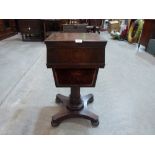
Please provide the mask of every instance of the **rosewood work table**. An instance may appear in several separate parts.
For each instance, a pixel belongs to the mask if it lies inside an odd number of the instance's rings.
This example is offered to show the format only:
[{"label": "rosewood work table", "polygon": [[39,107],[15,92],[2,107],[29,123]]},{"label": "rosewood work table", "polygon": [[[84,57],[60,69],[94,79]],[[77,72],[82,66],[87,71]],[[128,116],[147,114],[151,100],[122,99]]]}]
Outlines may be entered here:
[{"label": "rosewood work table", "polygon": [[80,91],[80,87],[95,87],[98,72],[99,68],[104,68],[105,64],[105,47],[107,42],[99,34],[93,33],[64,33],[58,32],[50,35],[45,41],[47,49],[47,68],[52,68],[56,87],[71,87],[71,92],[69,97],[64,96],[60,94],[56,94],[56,102],[62,104],[62,110],[53,116],[52,117],[51,126],[57,126],[65,119],[78,117],[83,118],[90,120],[93,126],[99,126],[99,120],[97,115],[91,112],[87,108],[87,104],[91,103],[94,99],[93,94],[89,94],[85,96],[81,96]]}]

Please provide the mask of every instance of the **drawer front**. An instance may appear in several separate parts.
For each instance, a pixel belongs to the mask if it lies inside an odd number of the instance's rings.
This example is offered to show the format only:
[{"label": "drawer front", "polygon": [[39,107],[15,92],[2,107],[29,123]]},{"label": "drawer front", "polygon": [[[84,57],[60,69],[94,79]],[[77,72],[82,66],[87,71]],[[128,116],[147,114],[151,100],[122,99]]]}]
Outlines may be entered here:
[{"label": "drawer front", "polygon": [[104,48],[49,48],[47,51],[47,64],[58,63],[70,63],[74,64],[81,63],[104,63],[105,59],[104,50]]},{"label": "drawer front", "polygon": [[54,68],[53,70],[55,81],[56,86],[59,87],[67,87],[78,86],[82,87],[83,85],[83,87],[88,86],[86,87],[91,87],[95,86],[97,74],[98,73],[98,69],[62,69]]}]

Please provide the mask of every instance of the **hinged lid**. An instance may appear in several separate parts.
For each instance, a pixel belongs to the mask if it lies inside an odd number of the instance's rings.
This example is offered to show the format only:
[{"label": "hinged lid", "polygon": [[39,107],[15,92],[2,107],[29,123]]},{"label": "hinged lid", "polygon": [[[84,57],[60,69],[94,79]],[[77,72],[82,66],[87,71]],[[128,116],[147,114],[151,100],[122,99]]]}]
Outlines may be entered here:
[{"label": "hinged lid", "polygon": [[[104,40],[99,34],[93,33],[68,33],[54,32],[56,33],[52,33],[45,41],[46,44],[54,46],[60,45],[65,46],[66,44],[69,45],[67,44],[78,46],[82,46],[86,44],[88,45],[86,46],[95,46],[93,45],[100,46],[105,46],[107,42],[107,41]],[[80,42],[80,44],[77,43],[76,40],[82,40],[82,42]],[[79,45],[75,45],[76,44],[77,44]]]}]

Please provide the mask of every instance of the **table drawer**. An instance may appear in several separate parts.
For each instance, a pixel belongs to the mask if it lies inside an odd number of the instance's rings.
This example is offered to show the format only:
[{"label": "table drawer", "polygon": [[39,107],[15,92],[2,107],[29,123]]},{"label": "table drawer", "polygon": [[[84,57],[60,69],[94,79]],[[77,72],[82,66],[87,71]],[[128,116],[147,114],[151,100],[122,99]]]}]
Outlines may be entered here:
[{"label": "table drawer", "polygon": [[92,69],[94,68],[88,69],[90,68],[86,69],[78,69],[72,68],[74,69],[68,69],[54,68],[53,70],[55,81],[56,86],[59,87],[65,87],[80,86],[80,87],[84,86],[91,87],[95,86],[96,76],[97,78],[98,69]]}]

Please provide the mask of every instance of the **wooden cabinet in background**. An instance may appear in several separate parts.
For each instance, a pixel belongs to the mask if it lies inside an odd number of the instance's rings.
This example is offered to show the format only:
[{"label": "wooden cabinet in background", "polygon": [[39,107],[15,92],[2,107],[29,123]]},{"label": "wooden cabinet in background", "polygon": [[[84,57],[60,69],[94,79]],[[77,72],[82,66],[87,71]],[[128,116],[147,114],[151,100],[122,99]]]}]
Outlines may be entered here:
[{"label": "wooden cabinet in background", "polygon": [[0,40],[4,39],[11,36],[16,34],[17,32],[16,28],[16,24],[15,20],[11,19],[0,19]]},{"label": "wooden cabinet in background", "polygon": [[155,37],[155,20],[150,20],[146,19],[148,20],[144,20],[144,24],[142,34],[140,40],[140,42],[139,43],[147,48],[148,43],[150,39],[154,39]]},{"label": "wooden cabinet in background", "polygon": [[44,19],[43,21],[42,19],[44,30],[44,39],[46,39],[51,33],[52,35],[52,32],[62,31],[63,29],[62,25],[68,22],[68,21],[64,19],[65,20],[57,19]]},{"label": "wooden cabinet in background", "polygon": [[63,32],[80,32],[78,33],[83,32],[87,32],[86,26],[89,24],[63,24]]},{"label": "wooden cabinet in background", "polygon": [[22,36],[22,40],[25,41],[38,41],[43,40],[43,24],[41,20],[37,19],[19,19],[18,22],[19,32],[20,32]]}]

